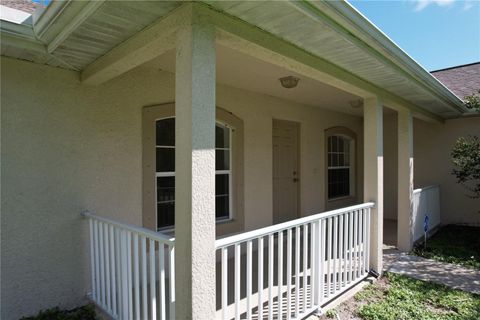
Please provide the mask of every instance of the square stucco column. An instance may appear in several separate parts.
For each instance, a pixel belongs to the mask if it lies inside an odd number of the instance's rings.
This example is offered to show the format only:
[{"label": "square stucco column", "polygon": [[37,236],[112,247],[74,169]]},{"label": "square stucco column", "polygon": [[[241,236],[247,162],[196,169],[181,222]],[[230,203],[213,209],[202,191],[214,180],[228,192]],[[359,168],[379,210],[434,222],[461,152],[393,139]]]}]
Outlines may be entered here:
[{"label": "square stucco column", "polygon": [[370,268],[381,274],[382,270],[383,223],[383,108],[381,100],[377,97],[371,97],[364,100],[364,201],[369,202],[371,201],[376,203],[374,210],[372,208],[370,232]]},{"label": "square stucco column", "polygon": [[398,205],[397,245],[397,248],[403,251],[411,251],[413,243],[413,223],[412,219],[413,207],[413,132],[413,119],[411,111],[407,110],[400,110],[398,113]]},{"label": "square stucco column", "polygon": [[176,143],[175,162],[176,168],[175,209],[175,267],[176,297],[175,307],[176,319],[214,319],[215,314],[215,169],[215,33],[213,25],[192,19],[191,23],[181,27],[178,31],[176,53],[176,78],[175,85],[176,109]]}]

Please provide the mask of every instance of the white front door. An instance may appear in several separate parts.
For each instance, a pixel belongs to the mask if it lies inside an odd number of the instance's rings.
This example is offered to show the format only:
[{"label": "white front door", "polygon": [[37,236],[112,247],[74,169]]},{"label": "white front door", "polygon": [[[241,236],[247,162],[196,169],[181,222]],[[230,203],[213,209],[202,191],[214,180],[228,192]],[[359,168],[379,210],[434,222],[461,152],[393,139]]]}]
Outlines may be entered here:
[{"label": "white front door", "polygon": [[294,122],[281,120],[273,120],[273,223],[279,223],[298,218],[298,189],[299,181],[298,156],[299,124]]}]

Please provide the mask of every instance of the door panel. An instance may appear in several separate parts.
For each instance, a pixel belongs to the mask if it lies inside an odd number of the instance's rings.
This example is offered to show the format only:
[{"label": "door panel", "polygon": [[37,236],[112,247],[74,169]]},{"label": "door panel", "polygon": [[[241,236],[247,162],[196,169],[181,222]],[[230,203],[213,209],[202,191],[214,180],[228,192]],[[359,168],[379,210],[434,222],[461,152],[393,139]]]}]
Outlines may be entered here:
[{"label": "door panel", "polygon": [[298,155],[299,125],[294,122],[279,120],[274,120],[273,123],[273,223],[279,223],[298,218],[298,188],[299,182]]}]

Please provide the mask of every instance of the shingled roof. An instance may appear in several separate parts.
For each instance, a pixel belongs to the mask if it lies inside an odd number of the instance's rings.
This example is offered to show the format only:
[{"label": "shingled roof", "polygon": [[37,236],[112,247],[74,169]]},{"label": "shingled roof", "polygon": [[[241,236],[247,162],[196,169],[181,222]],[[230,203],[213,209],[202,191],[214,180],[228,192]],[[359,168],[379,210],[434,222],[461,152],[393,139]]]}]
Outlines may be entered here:
[{"label": "shingled roof", "polygon": [[477,93],[480,88],[480,62],[468,64],[447,68],[430,72],[434,76],[455,94],[460,98],[463,99],[467,96]]}]

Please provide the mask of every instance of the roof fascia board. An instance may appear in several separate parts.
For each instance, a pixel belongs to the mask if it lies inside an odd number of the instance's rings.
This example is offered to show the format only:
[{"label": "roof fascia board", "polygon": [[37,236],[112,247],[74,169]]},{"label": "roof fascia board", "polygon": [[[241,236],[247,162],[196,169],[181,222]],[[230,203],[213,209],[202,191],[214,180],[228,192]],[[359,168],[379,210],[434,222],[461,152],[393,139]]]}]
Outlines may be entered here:
[{"label": "roof fascia board", "polygon": [[40,16],[36,17],[34,16],[34,22],[33,20],[34,30],[35,34],[41,37],[62,13],[65,8],[70,4],[70,0],[63,1],[53,0],[42,12]]},{"label": "roof fascia board", "polygon": [[148,27],[139,32],[87,66],[81,73],[81,81],[86,84],[97,85],[107,81],[140,65],[162,54],[171,49],[175,48],[175,33],[180,26],[191,18],[193,4],[185,4],[175,9],[168,15],[159,19]]},{"label": "roof fascia board", "polygon": [[[227,33],[236,37],[237,45],[231,40],[226,40],[219,37],[218,41],[223,44],[266,61],[279,64],[283,67],[287,68],[305,75],[306,69],[300,65],[304,65],[323,74],[319,77],[317,72],[316,79],[343,90],[359,96],[365,98],[372,96],[380,96],[386,104],[395,109],[407,108],[416,114],[420,114],[433,120],[439,122],[444,122],[443,118],[412,103],[351,73],[348,71],[337,66],[326,60],[312,54],[270,33],[248,23],[238,18],[216,10],[207,5],[199,5],[199,7],[214,25]],[[249,43],[255,44],[255,49]],[[314,76],[311,72],[307,76]]]},{"label": "roof fascia board", "polygon": [[398,72],[405,75],[417,84],[434,95],[453,109],[454,111],[462,113],[466,112],[462,100],[453,93],[420,65],[397,45],[372,23],[346,1],[325,1],[312,3],[306,0],[300,2],[296,1],[289,2],[294,6],[302,10],[310,12],[310,16],[314,15],[324,18],[326,23],[356,44],[367,50],[372,54],[392,67]]},{"label": "roof fascia board", "polygon": [[[44,54],[47,53],[45,45],[33,38],[28,37],[24,36],[14,33],[6,32],[2,27],[1,32],[1,39],[2,45],[6,45],[26,50]],[[2,23],[3,25],[3,20]]]},{"label": "roof fascia board", "polygon": [[[77,1],[73,0],[65,1],[54,1],[50,4],[49,4],[34,26],[34,32],[38,39],[47,45],[54,41],[54,45],[58,45],[55,42],[63,40],[76,29],[71,28],[80,26],[74,22],[78,21],[89,17],[84,15],[86,11],[91,14],[95,11],[89,11],[92,9],[98,9],[96,1]],[[104,4],[102,0],[98,5]]]},{"label": "roof fascia board", "polygon": [[68,36],[72,33],[86,20],[97,10],[103,5],[105,0],[95,0],[97,1],[88,2],[74,18],[68,22],[66,26],[54,37],[52,41],[48,44],[47,49],[49,53],[53,52],[64,40],[68,38]]},{"label": "roof fascia board", "polygon": [[36,41],[35,35],[33,31],[32,26],[28,25],[20,24],[15,23],[4,20],[0,20],[0,30],[2,33],[2,35],[7,33],[13,36],[14,36],[27,39],[32,41]]}]

